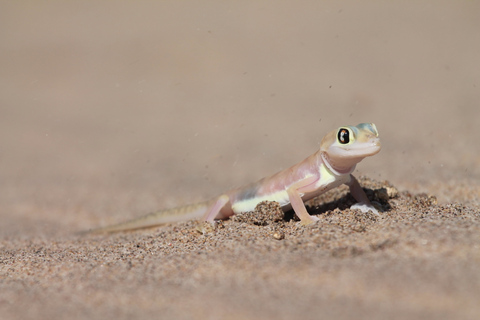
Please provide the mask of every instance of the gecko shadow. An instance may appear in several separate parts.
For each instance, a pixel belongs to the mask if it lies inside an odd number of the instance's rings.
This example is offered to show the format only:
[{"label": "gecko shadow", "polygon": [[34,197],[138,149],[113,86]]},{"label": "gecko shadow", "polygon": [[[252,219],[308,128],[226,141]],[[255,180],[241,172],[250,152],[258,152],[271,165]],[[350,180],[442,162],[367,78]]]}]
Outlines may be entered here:
[{"label": "gecko shadow", "polygon": [[[310,200],[305,203],[308,211],[310,215],[315,216],[325,214],[329,211],[332,211],[336,209],[345,210],[349,208],[357,202],[350,193],[347,191],[342,195],[336,196],[334,200],[327,200],[333,197],[327,192],[326,194]],[[362,188],[370,201],[377,209],[380,213],[389,211],[393,208],[389,202],[389,198],[387,194],[387,190],[384,186],[376,189]],[[285,221],[289,221],[293,219],[299,220],[292,209],[285,212],[284,219]]]}]

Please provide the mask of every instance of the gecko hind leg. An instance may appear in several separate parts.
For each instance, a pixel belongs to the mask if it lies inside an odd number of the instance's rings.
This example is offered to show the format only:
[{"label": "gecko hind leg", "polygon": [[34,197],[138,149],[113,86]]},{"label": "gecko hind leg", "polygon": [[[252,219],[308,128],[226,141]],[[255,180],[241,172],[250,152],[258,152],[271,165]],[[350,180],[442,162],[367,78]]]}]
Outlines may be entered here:
[{"label": "gecko hind leg", "polygon": [[216,217],[221,213],[221,211],[230,200],[228,195],[224,194],[212,201],[212,203],[206,212],[203,218],[203,220],[209,222],[213,222]]}]

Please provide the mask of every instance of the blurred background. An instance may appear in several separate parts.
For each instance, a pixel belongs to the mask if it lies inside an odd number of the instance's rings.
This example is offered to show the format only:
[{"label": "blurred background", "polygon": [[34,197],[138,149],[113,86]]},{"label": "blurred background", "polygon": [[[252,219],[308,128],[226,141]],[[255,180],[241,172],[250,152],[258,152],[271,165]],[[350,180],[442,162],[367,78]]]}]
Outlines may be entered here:
[{"label": "blurred background", "polygon": [[413,2],[337,1],[158,1],[13,1],[0,3],[0,215],[6,222],[0,228],[3,234],[39,230],[57,232],[59,228],[78,229],[165,207],[203,199],[229,188],[248,183],[296,163],[317,150],[322,135],[342,125],[375,122],[384,145],[381,153],[360,163],[357,173],[381,180],[387,179],[402,190],[434,193],[442,202],[451,201],[478,204],[480,167],[479,125],[480,77],[480,1],[417,1]]}]

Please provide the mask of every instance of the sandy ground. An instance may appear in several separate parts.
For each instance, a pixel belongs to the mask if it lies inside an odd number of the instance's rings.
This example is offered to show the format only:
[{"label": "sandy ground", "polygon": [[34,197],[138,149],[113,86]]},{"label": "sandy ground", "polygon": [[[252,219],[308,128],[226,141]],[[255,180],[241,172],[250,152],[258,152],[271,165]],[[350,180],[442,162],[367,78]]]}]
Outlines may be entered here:
[{"label": "sandy ground", "polygon": [[[313,2],[135,1],[31,2],[1,2],[0,7],[0,319],[130,319],[134,318],[191,319],[476,319],[480,318],[480,143],[480,39],[480,1],[424,1],[406,2],[324,1]],[[339,126],[374,121],[380,132],[383,151],[359,164],[356,173],[372,198],[384,208],[380,218],[347,209],[352,201],[343,187],[309,203],[322,222],[304,228],[294,220],[279,220],[273,204],[223,222],[203,234],[194,221],[111,235],[79,236],[78,232],[135,217],[155,210],[198,201],[288,167],[316,151],[323,134]]]}]

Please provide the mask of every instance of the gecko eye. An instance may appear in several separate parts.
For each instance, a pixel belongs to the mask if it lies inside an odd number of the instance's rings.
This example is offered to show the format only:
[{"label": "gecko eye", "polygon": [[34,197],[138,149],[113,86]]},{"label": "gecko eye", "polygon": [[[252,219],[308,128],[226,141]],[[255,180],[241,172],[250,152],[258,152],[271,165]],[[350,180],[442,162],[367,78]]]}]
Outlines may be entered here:
[{"label": "gecko eye", "polygon": [[338,132],[338,136],[337,137],[340,144],[348,144],[350,141],[350,135],[349,130],[344,128],[340,128]]}]

